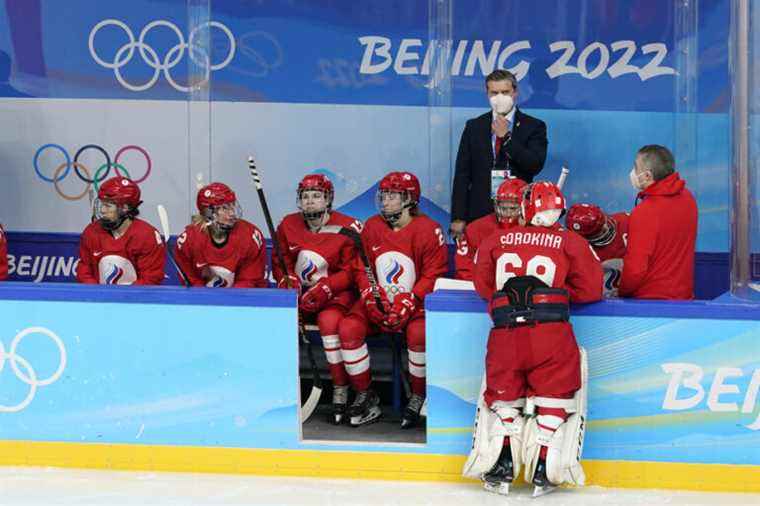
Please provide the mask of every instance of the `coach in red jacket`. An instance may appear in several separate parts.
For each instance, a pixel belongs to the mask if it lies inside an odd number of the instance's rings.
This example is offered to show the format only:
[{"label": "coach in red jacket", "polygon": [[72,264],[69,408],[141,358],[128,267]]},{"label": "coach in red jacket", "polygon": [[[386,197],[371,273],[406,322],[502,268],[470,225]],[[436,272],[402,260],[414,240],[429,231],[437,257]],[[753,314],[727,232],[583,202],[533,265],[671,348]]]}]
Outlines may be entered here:
[{"label": "coach in red jacket", "polygon": [[692,194],[685,186],[685,182],[674,169],[674,157],[667,148],[657,145],[646,145],[638,151],[633,168],[630,173],[631,184],[638,190],[637,204],[630,215],[627,252],[624,257],[622,276],[619,289],[620,296],[644,299],[661,299],[682,300],[694,298],[694,262],[698,215],[696,202]]}]

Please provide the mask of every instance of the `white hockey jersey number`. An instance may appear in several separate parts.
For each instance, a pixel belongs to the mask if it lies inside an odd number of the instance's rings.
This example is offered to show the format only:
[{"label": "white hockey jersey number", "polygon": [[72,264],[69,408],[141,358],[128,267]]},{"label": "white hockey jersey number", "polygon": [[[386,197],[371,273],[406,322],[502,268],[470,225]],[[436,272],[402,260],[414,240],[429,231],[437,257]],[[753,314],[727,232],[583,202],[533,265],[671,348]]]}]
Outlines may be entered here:
[{"label": "white hockey jersey number", "polygon": [[[497,259],[496,266],[496,288],[501,289],[506,281],[518,275],[516,271],[522,269],[524,264],[523,260],[518,254],[511,252],[505,252]],[[531,275],[540,279],[549,286],[552,286],[556,272],[556,265],[551,258],[543,255],[535,255],[528,260],[525,269],[525,275]]]}]

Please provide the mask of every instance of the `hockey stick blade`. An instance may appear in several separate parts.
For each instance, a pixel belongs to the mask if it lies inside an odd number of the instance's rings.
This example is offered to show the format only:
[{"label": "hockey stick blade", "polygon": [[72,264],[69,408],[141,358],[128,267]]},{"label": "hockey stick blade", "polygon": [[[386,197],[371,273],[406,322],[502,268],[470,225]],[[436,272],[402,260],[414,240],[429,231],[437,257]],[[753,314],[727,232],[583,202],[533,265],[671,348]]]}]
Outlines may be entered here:
[{"label": "hockey stick blade", "polygon": [[162,230],[163,238],[166,249],[166,253],[174,267],[180,276],[182,281],[186,287],[190,287],[190,283],[188,277],[180,267],[174,258],[169,245],[170,232],[168,214],[164,206],[160,204],[157,205],[157,210]]},{"label": "hockey stick blade", "polygon": [[[273,265],[276,259],[279,266],[285,277],[288,288],[290,288],[287,268],[281,251],[279,247],[275,230],[258,171],[253,156],[248,156],[248,163],[249,172],[257,192],[262,210],[272,242],[272,246],[274,253],[272,260]],[[299,340],[307,342],[307,351],[313,378],[313,384],[308,400],[300,407],[300,419],[302,423],[309,419],[316,407],[322,394],[321,379],[311,347],[311,342],[306,339],[305,332],[301,323],[299,313],[298,323],[297,327]]]}]

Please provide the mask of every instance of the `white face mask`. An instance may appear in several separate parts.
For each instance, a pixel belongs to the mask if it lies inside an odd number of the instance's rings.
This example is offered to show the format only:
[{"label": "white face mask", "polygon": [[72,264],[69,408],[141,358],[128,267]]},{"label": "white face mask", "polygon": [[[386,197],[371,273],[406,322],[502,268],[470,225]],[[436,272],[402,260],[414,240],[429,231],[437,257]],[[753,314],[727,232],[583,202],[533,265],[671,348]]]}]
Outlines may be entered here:
[{"label": "white face mask", "polygon": [[635,171],[635,167],[630,170],[629,177],[632,187],[638,191],[644,190],[643,185],[639,180],[639,175],[637,175]]},{"label": "white face mask", "polygon": [[514,103],[512,96],[504,94],[498,94],[490,97],[489,101],[493,110],[498,114],[506,115],[513,109]]}]

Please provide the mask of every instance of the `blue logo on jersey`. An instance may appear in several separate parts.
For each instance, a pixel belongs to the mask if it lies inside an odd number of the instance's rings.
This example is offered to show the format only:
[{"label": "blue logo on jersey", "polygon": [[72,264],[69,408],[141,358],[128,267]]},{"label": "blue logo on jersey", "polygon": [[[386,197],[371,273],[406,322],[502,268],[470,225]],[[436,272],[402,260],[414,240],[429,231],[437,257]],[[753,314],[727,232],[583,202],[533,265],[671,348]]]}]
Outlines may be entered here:
[{"label": "blue logo on jersey", "polygon": [[301,271],[300,275],[301,279],[306,281],[310,283],[312,282],[312,277],[318,272],[318,268],[310,258],[305,268]]},{"label": "blue logo on jersey", "polygon": [[118,284],[119,280],[120,280],[124,273],[123,269],[115,265],[113,265],[110,273],[106,277],[106,284]]},{"label": "blue logo on jersey", "polygon": [[212,281],[210,286],[214,288],[223,288],[228,286],[226,280],[218,276],[215,276]]},{"label": "blue logo on jersey", "polygon": [[386,276],[386,284],[398,284],[399,280],[404,273],[404,268],[396,260],[392,260],[392,264],[390,264],[390,269]]}]

